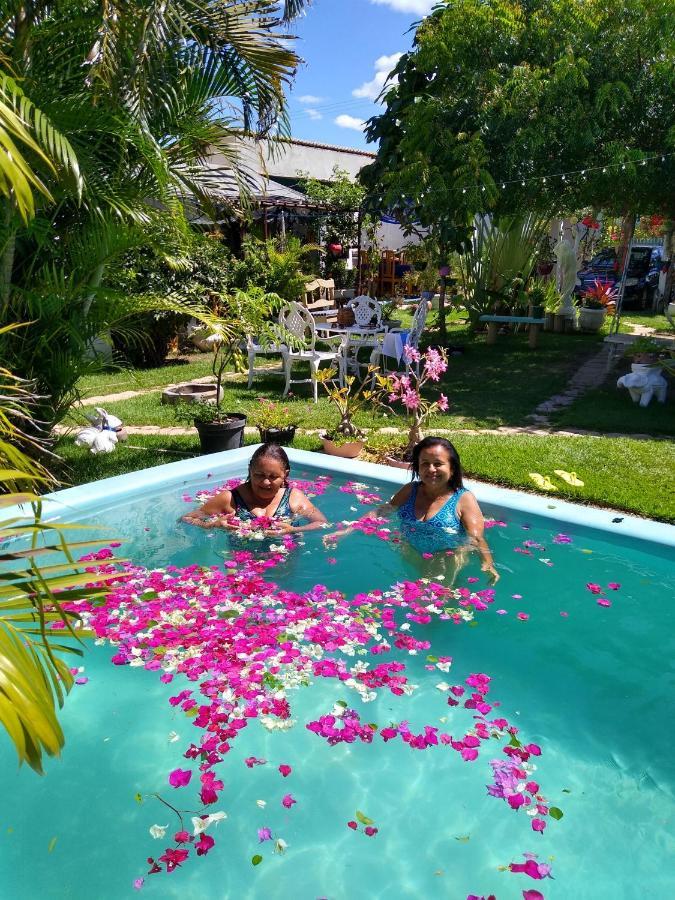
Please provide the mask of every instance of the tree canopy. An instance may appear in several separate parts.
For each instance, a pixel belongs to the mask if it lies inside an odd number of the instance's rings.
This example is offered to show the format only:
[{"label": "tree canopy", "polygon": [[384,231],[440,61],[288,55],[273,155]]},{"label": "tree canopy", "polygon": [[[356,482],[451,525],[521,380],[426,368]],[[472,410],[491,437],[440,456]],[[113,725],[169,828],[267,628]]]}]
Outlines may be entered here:
[{"label": "tree canopy", "polygon": [[383,113],[368,121],[367,138],[379,142],[378,157],[361,175],[375,203],[397,208],[404,221],[429,224],[440,209],[447,239],[455,239],[477,211],[514,212],[529,209],[565,211],[592,205],[621,215],[629,210],[672,215],[675,199],[675,5],[671,0],[625,0],[612,4],[596,0],[445,0],[418,26],[412,50],[402,56],[394,70],[395,78],[385,90]]}]

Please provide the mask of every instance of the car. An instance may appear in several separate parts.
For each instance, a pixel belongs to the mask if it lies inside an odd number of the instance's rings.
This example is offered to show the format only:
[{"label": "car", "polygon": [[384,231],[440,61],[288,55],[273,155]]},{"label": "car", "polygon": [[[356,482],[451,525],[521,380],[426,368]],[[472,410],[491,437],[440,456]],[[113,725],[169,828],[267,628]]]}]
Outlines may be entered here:
[{"label": "car", "polygon": [[[633,245],[631,252],[626,278],[623,303],[627,306],[634,305],[644,308],[652,305],[657,288],[660,268],[662,263],[662,246]],[[615,248],[606,248],[594,256],[588,264],[577,273],[577,283],[573,292],[579,296],[592,287],[596,280],[618,285],[622,274],[618,269],[617,254]]]}]

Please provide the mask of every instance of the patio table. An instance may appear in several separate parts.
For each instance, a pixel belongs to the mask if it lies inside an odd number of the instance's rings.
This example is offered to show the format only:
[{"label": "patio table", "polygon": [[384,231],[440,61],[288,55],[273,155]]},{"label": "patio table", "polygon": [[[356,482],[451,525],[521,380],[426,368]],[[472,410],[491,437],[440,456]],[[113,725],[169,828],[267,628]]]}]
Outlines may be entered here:
[{"label": "patio table", "polygon": [[[383,325],[373,328],[368,328],[357,326],[343,326],[321,325],[317,321],[316,326],[317,335],[336,336],[343,336],[341,349],[345,364],[345,370],[359,371],[360,365],[358,361],[358,351],[365,348],[372,349],[380,344],[389,330],[387,326]],[[350,351],[353,351],[353,355],[350,359]]]}]

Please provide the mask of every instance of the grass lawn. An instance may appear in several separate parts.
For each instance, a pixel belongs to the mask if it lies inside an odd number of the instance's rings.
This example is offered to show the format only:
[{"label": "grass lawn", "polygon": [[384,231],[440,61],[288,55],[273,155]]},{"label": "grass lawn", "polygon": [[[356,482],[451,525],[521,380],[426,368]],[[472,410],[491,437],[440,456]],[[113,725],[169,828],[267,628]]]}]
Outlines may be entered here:
[{"label": "grass lawn", "polygon": [[[452,437],[460,453],[466,474],[477,479],[532,491],[533,486],[528,473],[534,471],[550,475],[560,490],[547,496],[612,507],[645,516],[675,522],[675,497],[672,474],[675,469],[675,445],[666,442],[624,439],[526,435],[458,435]],[[133,436],[128,441],[137,450],[121,443],[113,454],[92,455],[86,449],[75,446],[72,438],[61,438],[56,449],[63,461],[60,473],[65,483],[75,485],[175,461],[199,453],[196,436]],[[585,483],[585,488],[571,488],[551,474],[556,467],[576,472]],[[319,450],[320,442],[315,436],[299,436],[292,446],[308,450]],[[369,443],[374,447],[382,443],[384,439],[376,434]],[[324,462],[326,458],[321,455],[316,462]]]},{"label": "grass lawn", "polygon": [[[528,350],[526,334],[500,336],[495,346],[486,347],[484,334],[473,335],[465,325],[451,327],[449,343],[463,352],[451,356],[447,373],[439,386],[452,403],[449,413],[434,417],[432,426],[450,428],[490,428],[506,425],[524,425],[537,404],[562,388],[583,359],[595,351],[601,338],[595,335],[560,335],[549,333],[541,334],[539,351]],[[157,392],[121,401],[105,404],[107,411],[119,417],[128,425],[176,425],[173,408],[160,404],[160,386],[182,376],[172,365],[140,373],[147,387],[157,386]],[[246,379],[243,375],[239,381],[226,383],[224,405],[229,411],[251,413],[257,405],[257,397],[279,398],[284,384],[281,376],[257,377],[250,392],[246,386]],[[298,424],[305,428],[317,428],[331,425],[335,418],[325,397],[312,404],[310,385],[298,385],[288,404],[295,414]],[[378,412],[360,415],[356,420],[360,426],[397,424],[395,417],[382,418]],[[82,380],[81,389],[86,396],[106,389],[98,376],[96,380],[88,378]],[[187,379],[195,376],[188,373],[196,364],[181,367]],[[129,387],[116,383],[115,392]],[[82,421],[81,416],[76,416],[74,421]],[[204,371],[209,371],[205,360]]]}]

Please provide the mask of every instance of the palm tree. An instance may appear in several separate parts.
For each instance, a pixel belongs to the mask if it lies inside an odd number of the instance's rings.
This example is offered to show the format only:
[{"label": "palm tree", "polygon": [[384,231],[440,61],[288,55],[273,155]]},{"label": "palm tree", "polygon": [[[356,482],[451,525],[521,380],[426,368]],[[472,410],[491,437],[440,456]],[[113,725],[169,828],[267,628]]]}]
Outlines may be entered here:
[{"label": "palm tree", "polygon": [[[95,311],[104,329],[118,321],[117,309],[105,310],[116,298],[105,287],[104,274],[112,255],[99,252],[103,244],[120,254],[143,238],[152,241],[158,222],[174,221],[177,231],[184,225],[180,200],[188,191],[208,202],[211,198],[202,163],[215,148],[226,155],[244,185],[246,180],[232,141],[235,126],[268,131],[276,121],[285,127],[284,90],[299,63],[284,25],[307,5],[299,0],[282,4],[274,0],[138,0],[101,3],[85,0],[59,5],[43,0],[0,0],[0,66],[4,67],[2,99],[21,119],[14,126],[25,130],[26,166],[15,171],[15,187],[0,186],[5,197],[0,199],[0,324],[30,320],[33,324],[20,339],[5,342],[11,367],[25,378],[36,378],[38,391],[46,396],[62,385],[61,396],[54,396],[50,418],[55,422],[64,410],[83,364],[81,335],[90,333]],[[97,262],[82,272],[73,268],[73,247],[78,258]],[[5,119],[0,118],[0,178],[3,171],[1,151]],[[56,323],[61,342],[54,341]]]}]

